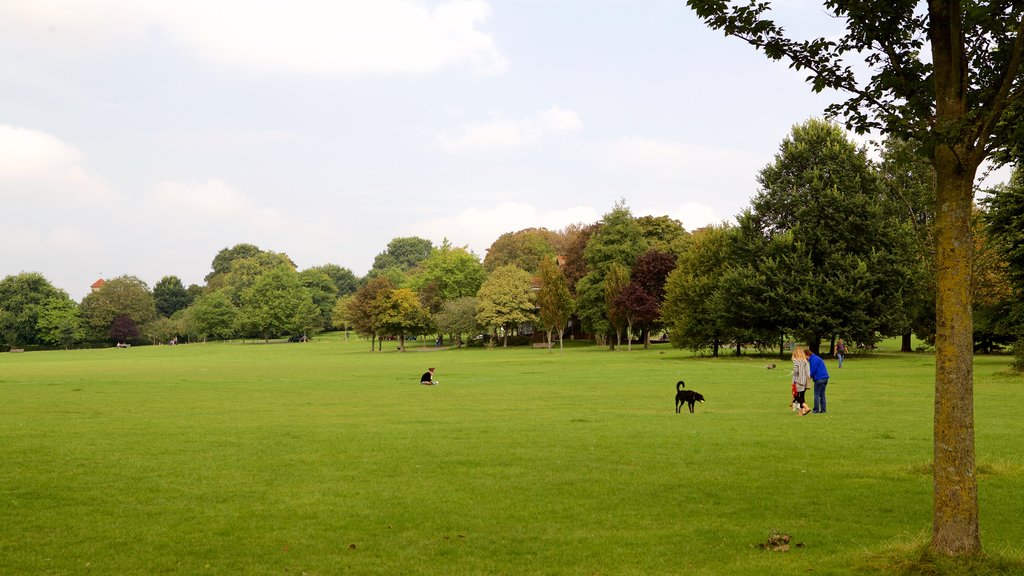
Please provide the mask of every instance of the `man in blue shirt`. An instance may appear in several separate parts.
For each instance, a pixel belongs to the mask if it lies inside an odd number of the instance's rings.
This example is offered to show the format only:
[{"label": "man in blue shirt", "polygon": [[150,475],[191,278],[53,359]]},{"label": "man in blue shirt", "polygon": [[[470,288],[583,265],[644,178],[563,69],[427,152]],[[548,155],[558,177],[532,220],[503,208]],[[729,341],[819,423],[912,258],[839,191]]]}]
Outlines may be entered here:
[{"label": "man in blue shirt", "polygon": [[829,377],[828,373],[823,360],[818,356],[812,353],[810,349],[805,349],[804,352],[808,359],[810,371],[810,377],[813,381],[813,401],[814,401],[812,413],[826,413],[826,401],[825,392]]}]

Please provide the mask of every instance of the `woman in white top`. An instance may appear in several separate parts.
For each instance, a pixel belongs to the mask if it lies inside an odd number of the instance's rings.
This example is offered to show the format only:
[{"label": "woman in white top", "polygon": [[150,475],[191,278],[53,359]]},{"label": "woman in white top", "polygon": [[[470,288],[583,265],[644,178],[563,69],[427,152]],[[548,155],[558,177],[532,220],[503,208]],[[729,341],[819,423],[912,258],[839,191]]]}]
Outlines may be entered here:
[{"label": "woman in white top", "polygon": [[809,378],[809,364],[802,349],[798,346],[794,346],[791,358],[793,363],[793,385],[796,390],[796,397],[794,401],[798,406],[800,415],[806,415],[811,409],[805,404],[805,393]]}]

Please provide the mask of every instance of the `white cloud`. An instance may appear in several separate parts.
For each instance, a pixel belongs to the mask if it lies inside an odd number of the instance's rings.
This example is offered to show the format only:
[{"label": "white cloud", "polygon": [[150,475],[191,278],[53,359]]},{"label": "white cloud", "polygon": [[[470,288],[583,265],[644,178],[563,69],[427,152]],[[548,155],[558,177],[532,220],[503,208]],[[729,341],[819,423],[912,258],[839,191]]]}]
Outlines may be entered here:
[{"label": "white cloud", "polygon": [[425,74],[453,66],[469,66],[485,74],[499,74],[508,66],[490,34],[479,28],[491,13],[488,3],[482,0],[448,0],[430,8],[415,0],[295,0],[288,2],[257,0],[178,0],[174,2],[134,2],[122,0],[34,0],[5,7],[4,22],[0,24],[0,32],[31,42],[54,55],[78,57],[115,50],[123,43],[166,38],[202,60],[247,70],[305,74]]},{"label": "white cloud", "polygon": [[85,169],[83,155],[74,147],[49,134],[41,131],[4,125],[0,125],[0,198],[66,199],[84,201],[106,200],[111,194],[105,182]]},{"label": "white cloud", "polygon": [[553,107],[525,119],[513,120],[497,119],[480,123],[466,125],[453,132],[442,133],[435,138],[435,146],[443,151],[454,153],[519,150],[537,146],[549,137],[568,134],[582,130],[583,124],[574,111]]},{"label": "white cloud", "polygon": [[160,212],[173,211],[188,219],[201,218],[212,220],[229,220],[232,227],[252,228],[265,232],[280,231],[288,228],[288,222],[279,212],[271,208],[257,207],[244,195],[220,179],[210,179],[202,181],[166,181],[159,183],[148,196]]}]

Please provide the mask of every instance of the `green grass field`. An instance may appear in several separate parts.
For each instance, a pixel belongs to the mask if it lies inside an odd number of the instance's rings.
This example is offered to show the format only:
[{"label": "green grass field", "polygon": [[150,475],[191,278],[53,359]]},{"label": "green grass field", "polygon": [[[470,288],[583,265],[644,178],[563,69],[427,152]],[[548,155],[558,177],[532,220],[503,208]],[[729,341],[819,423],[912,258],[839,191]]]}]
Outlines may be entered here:
[{"label": "green grass field", "polygon": [[[556,352],[528,349],[414,351],[369,353],[367,342],[330,335],[305,344],[220,343],[0,355],[0,574],[580,574],[764,574],[856,574],[888,569],[926,541],[931,522],[933,355],[884,352],[850,357],[841,371],[830,358],[829,414],[800,417],[789,412],[789,362],[770,372],[760,357],[699,358],[664,346],[629,353],[588,346]],[[1009,560],[984,574],[1022,571],[1024,460],[1020,415],[1024,377],[1010,374],[1008,357],[977,357],[975,399],[982,538],[987,553]],[[674,414],[673,396],[679,378],[708,398],[694,413]],[[760,549],[774,530],[803,545],[782,553]],[[419,386],[418,375],[435,365],[440,387]]]}]

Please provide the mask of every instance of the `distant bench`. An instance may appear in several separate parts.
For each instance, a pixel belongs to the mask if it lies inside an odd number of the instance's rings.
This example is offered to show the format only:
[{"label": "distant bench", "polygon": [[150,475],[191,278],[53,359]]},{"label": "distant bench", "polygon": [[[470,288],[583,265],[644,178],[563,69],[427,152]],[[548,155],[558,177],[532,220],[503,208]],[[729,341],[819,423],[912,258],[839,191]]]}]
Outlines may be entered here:
[{"label": "distant bench", "polygon": [[542,342],[538,343],[534,343],[532,344],[532,348],[537,349],[545,349],[549,348],[549,344]]},{"label": "distant bench", "polygon": [[20,353],[26,351],[22,348],[10,348],[9,352],[14,353]]}]

